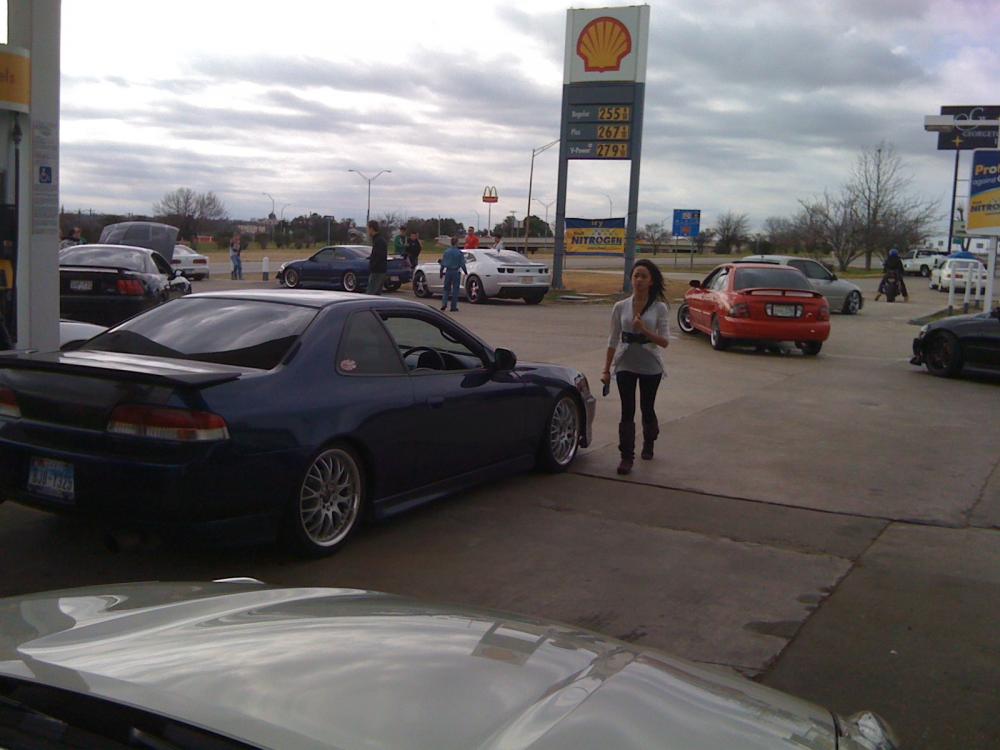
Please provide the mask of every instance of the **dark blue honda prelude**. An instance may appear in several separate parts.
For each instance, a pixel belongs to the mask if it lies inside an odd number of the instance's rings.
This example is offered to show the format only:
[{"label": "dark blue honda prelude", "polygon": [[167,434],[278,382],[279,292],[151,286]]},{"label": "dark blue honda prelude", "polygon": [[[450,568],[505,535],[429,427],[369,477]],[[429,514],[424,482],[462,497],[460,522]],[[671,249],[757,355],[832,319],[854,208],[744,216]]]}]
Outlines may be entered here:
[{"label": "dark blue honda prelude", "polygon": [[[289,288],[329,288],[353,292],[366,290],[369,274],[368,265],[372,247],[364,245],[325,246],[308,259],[290,261],[281,265],[276,275],[277,282]],[[412,279],[412,271],[407,259],[397,256],[389,256],[383,285],[385,290],[393,291]]]},{"label": "dark blue honda prelude", "polygon": [[283,538],[305,554],[320,555],[339,549],[366,516],[383,517],[455,491],[538,465],[550,471],[563,471],[589,439],[595,404],[584,375],[561,366],[518,364],[512,352],[493,348],[450,319],[421,304],[408,301],[321,291],[258,290],[190,295],[144,313],[87,342],[75,352],[0,354],[0,497],[43,509],[96,516],[121,529],[188,527],[250,541]]}]

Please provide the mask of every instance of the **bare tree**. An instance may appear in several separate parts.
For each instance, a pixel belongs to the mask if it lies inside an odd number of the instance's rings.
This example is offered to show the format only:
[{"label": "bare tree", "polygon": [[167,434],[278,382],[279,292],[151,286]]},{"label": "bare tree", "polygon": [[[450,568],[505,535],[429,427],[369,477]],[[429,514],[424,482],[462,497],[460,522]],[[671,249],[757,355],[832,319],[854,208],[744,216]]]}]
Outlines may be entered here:
[{"label": "bare tree", "polygon": [[763,234],[773,251],[781,253],[790,253],[797,252],[798,248],[794,222],[788,218],[780,217],[770,217],[765,220]]},{"label": "bare tree", "polygon": [[704,253],[707,245],[715,241],[716,235],[716,231],[713,229],[706,229],[701,231],[693,239],[695,249],[700,253]]},{"label": "bare tree", "polygon": [[640,233],[640,237],[648,242],[655,257],[661,248],[668,244],[672,235],[670,230],[662,223],[652,223],[644,226]]},{"label": "bare tree", "polygon": [[859,243],[862,236],[855,199],[852,193],[845,189],[838,196],[827,193],[810,203],[800,201],[802,209],[797,217],[796,224],[798,232],[807,251],[815,257],[821,258],[828,253],[832,254],[841,271],[847,270],[849,264],[863,253],[863,246]]},{"label": "bare tree", "polygon": [[717,235],[716,252],[726,254],[733,252],[738,252],[741,246],[748,239],[749,219],[746,214],[737,214],[733,212],[725,212],[719,216],[715,230]]},{"label": "bare tree", "polygon": [[895,244],[907,245],[925,238],[932,224],[940,218],[935,202],[924,200],[910,193],[912,178],[905,170],[901,158],[890,143],[881,142],[878,146],[861,152],[857,158],[852,176],[845,189],[854,205],[859,240],[865,259],[865,267],[870,270],[873,253],[878,252],[884,259]]},{"label": "bare tree", "polygon": [[179,237],[194,238],[197,234],[200,222],[225,219],[228,213],[223,202],[211,191],[200,194],[188,188],[179,188],[164,195],[160,202],[154,204],[152,208],[154,216],[178,227]]}]

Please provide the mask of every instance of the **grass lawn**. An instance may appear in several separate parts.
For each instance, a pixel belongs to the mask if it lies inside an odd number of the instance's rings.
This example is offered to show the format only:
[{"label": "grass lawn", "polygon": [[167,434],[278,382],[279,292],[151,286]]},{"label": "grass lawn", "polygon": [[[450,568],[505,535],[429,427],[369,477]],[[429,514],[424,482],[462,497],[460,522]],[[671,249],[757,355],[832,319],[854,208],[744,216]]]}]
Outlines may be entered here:
[{"label": "grass lawn", "polygon": [[[612,274],[583,271],[566,270],[563,274],[564,290],[553,291],[551,295],[557,299],[560,295],[569,294],[594,294],[617,298],[621,296],[623,277],[619,274]],[[689,286],[685,282],[666,279],[666,296],[669,301],[674,302],[681,300]]]}]

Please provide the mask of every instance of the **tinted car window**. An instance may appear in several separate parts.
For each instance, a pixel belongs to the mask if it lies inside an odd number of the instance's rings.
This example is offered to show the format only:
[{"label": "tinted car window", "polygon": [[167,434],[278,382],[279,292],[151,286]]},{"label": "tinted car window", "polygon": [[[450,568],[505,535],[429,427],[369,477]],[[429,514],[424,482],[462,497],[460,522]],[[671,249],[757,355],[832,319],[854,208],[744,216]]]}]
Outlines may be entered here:
[{"label": "tinted car window", "polygon": [[[463,341],[458,333],[441,327],[434,323],[417,317],[383,315],[385,323],[401,354],[418,347],[432,349],[444,355],[454,355],[446,358],[447,369],[470,369],[484,366],[481,358]],[[422,360],[412,354],[406,363],[411,366]],[[431,364],[437,364],[436,360],[427,360]]]},{"label": "tinted car window", "polygon": [[382,325],[373,313],[366,311],[351,316],[340,345],[337,357],[337,368],[341,373],[369,375],[403,374],[405,371],[398,351]]},{"label": "tinted car window", "polygon": [[370,256],[371,248],[361,246],[363,247],[343,247],[337,248],[338,258],[342,257],[339,253],[343,253],[343,258],[349,260],[366,259]]},{"label": "tinted car window", "polygon": [[743,289],[760,288],[794,289],[811,291],[808,281],[799,271],[792,269],[772,268],[740,268],[736,270],[735,283],[735,289],[739,290]]},{"label": "tinted car window", "polygon": [[154,267],[154,272],[170,276],[172,273],[170,266],[158,253],[152,253],[149,258]]},{"label": "tinted car window", "polygon": [[315,254],[312,259],[313,261],[321,263],[329,263],[335,258],[333,248],[324,248]]},{"label": "tinted car window", "polygon": [[262,369],[271,369],[279,364],[291,346],[317,314],[314,308],[253,300],[184,298],[152,309],[93,339],[83,346],[84,350],[117,352],[202,361]]},{"label": "tinted car window", "polygon": [[521,254],[511,251],[501,251],[497,252],[487,252],[483,254],[496,261],[507,263],[523,263],[525,259]]},{"label": "tinted car window", "polygon": [[812,261],[804,260],[793,260],[787,264],[803,272],[809,279],[824,280],[830,280],[830,274],[820,265]]},{"label": "tinted car window", "polygon": [[60,265],[103,266],[117,267],[140,272],[148,272],[147,258],[148,254],[142,251],[125,247],[103,246],[90,246],[84,245],[67,248],[60,253]]}]

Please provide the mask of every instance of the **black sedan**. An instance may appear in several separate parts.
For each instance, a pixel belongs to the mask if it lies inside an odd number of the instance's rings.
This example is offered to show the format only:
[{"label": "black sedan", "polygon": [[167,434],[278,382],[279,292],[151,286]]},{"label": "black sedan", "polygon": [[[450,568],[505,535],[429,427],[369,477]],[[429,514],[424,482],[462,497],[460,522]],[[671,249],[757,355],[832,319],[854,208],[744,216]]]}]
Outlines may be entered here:
[{"label": "black sedan", "polygon": [[955,377],[964,370],[979,370],[991,372],[1000,372],[1000,307],[990,312],[946,318],[924,326],[913,343],[913,356],[910,362],[914,365],[924,365],[931,374],[944,377]]},{"label": "black sedan", "polygon": [[[291,261],[281,265],[276,275],[276,281],[290,288],[309,287],[328,288],[352,292],[365,290],[367,285],[369,257],[372,247],[365,245],[340,245],[324,247],[308,259]],[[384,286],[387,291],[393,291],[412,279],[412,271],[407,260],[399,256],[389,256]]]},{"label": "black sedan", "polygon": [[128,245],[82,245],[68,247],[60,251],[60,311],[63,318],[110,326],[145,310],[191,291],[190,283],[156,251]]},{"label": "black sedan", "polygon": [[566,469],[589,439],[595,404],[584,375],[555,365],[519,364],[511,351],[492,348],[460,325],[420,303],[332,292],[259,290],[194,294],[145,312],[69,352],[0,354],[0,496],[43,509],[102,517],[117,529],[167,531],[178,526],[249,541],[272,540],[279,535],[306,554],[326,554],[342,546],[365,516],[384,517],[475,484],[494,481],[537,465],[552,472]]}]

